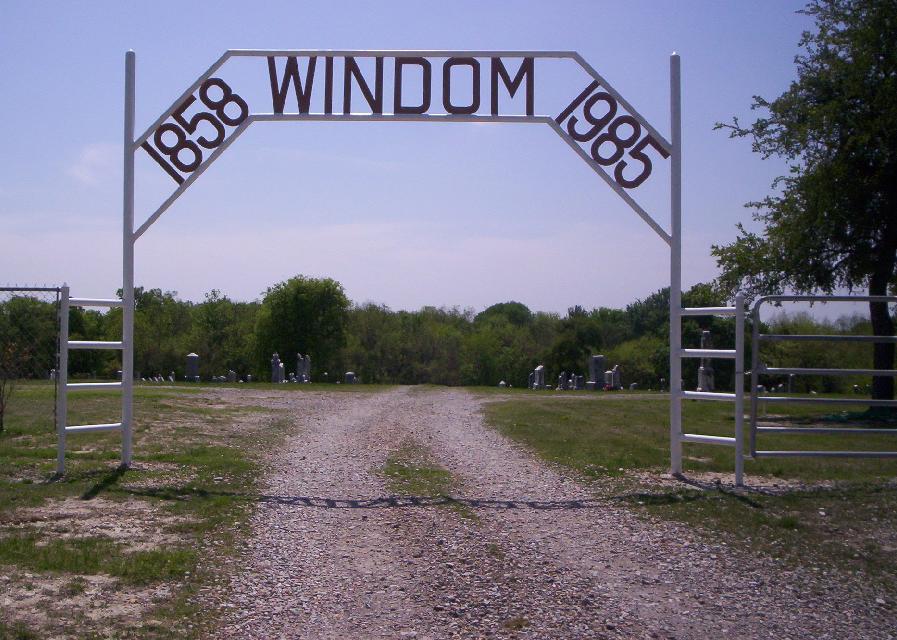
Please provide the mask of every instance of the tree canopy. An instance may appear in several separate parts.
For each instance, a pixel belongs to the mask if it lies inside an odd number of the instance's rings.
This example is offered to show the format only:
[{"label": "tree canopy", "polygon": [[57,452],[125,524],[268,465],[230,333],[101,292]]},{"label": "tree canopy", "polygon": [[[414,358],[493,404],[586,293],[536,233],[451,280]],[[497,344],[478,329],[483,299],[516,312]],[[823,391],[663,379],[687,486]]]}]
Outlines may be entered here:
[{"label": "tree canopy", "polygon": [[[728,129],[732,137],[750,137],[754,151],[765,158],[776,157],[786,160],[788,171],[773,181],[773,194],[749,205],[763,231],[753,232],[739,224],[739,237],[730,245],[712,247],[722,271],[719,282],[727,292],[744,291],[749,297],[792,290],[801,293],[867,289],[871,295],[883,295],[897,283],[897,3],[892,0],[813,0],[801,12],[815,20],[815,29],[804,32],[799,43],[804,52],[796,57],[797,77],[783,94],[771,101],[756,95],[751,108],[765,113],[752,124],[744,127],[737,120],[716,127]],[[895,328],[886,303],[870,303],[870,315],[875,335],[891,335]],[[874,368],[891,369],[894,365],[894,344],[878,344],[874,351]],[[893,398],[893,378],[878,376],[873,385],[873,398]]]},{"label": "tree canopy", "polygon": [[[269,355],[276,350],[282,356],[287,372],[294,372],[296,351],[312,355],[313,382],[337,381],[340,373],[351,369],[367,383],[496,385],[501,379],[515,386],[525,386],[530,372],[540,363],[546,367],[546,380],[554,381],[559,373],[586,374],[590,354],[605,354],[608,368],[620,364],[625,386],[634,382],[644,389],[656,388],[668,374],[669,289],[662,289],[628,305],[625,309],[570,307],[565,315],[528,310],[520,303],[501,303],[478,315],[469,309],[425,307],[415,311],[396,310],[369,302],[345,308],[344,344],[329,355],[316,344],[312,332],[299,330],[301,318],[271,312],[281,300],[237,302],[215,289],[197,303],[178,299],[176,292],[138,288],[135,297],[135,370],[141,378],[173,373],[181,381],[186,374],[185,356],[192,351],[200,355],[200,377],[206,381],[234,370],[241,379],[250,374],[258,381],[270,381]],[[25,378],[47,378],[55,365],[56,311],[54,303],[24,296],[0,301],[0,383]],[[861,344],[771,344],[763,353],[769,366],[871,368],[871,353]],[[121,333],[121,308],[101,312],[72,307],[68,316],[72,339],[115,340]],[[72,379],[113,379],[121,366],[117,352],[74,349],[69,355],[69,374]],[[808,317],[782,317],[773,321],[769,333],[869,333],[869,320],[853,317],[826,326]],[[734,343],[734,318],[688,317],[682,323],[684,344],[699,346],[702,330],[710,330],[715,347]],[[796,390],[848,391],[856,384],[864,388],[868,380],[861,377],[818,378],[807,376],[796,382]],[[682,295],[685,306],[720,306],[725,302],[710,284],[697,284]],[[336,295],[342,290],[338,283],[300,278],[272,287],[291,300],[290,291],[329,288]],[[730,361],[715,364],[715,381],[720,388],[731,388],[734,369]],[[690,359],[683,364],[683,378],[688,389],[697,385],[698,360]],[[763,375],[761,383],[772,386],[787,382],[785,375]],[[289,333],[284,340],[277,333],[272,317]],[[315,306],[301,305],[297,314],[307,314]]]},{"label": "tree canopy", "polygon": [[303,276],[298,276],[269,287],[260,307],[256,321],[256,354],[262,365],[268,360],[273,352],[279,353],[282,361],[289,363],[300,353],[307,354],[314,350],[315,357],[312,361],[313,371],[333,370],[337,366],[339,351],[344,346],[349,302],[340,283],[330,278],[316,279]]}]

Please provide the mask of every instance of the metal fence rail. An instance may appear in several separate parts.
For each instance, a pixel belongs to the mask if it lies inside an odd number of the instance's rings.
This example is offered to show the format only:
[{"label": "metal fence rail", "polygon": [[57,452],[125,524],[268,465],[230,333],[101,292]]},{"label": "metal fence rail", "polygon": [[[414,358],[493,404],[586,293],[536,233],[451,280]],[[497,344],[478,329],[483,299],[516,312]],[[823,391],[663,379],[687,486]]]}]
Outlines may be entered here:
[{"label": "metal fence rail", "polygon": [[122,464],[126,466],[129,431],[129,423],[123,418],[120,422],[80,425],[68,425],[68,395],[71,391],[105,389],[123,389],[124,382],[68,383],[68,360],[69,350],[86,349],[123,350],[123,341],[75,341],[69,339],[69,311],[71,307],[87,307],[110,308],[123,306],[121,299],[70,298],[68,286],[62,285],[59,308],[59,363],[57,381],[58,386],[56,415],[57,435],[57,474],[62,475],[65,469],[65,452],[67,435],[94,432],[123,431],[123,441]]},{"label": "metal fence rail", "polygon": [[678,402],[682,399],[729,402],[734,402],[735,432],[733,436],[721,436],[691,433],[683,433],[680,427],[677,435],[679,443],[687,443],[731,446],[735,448],[735,480],[737,486],[743,486],[744,457],[743,429],[744,409],[744,323],[745,316],[743,295],[737,294],[733,307],[682,308],[680,316],[706,316],[715,315],[735,317],[735,349],[678,349],[678,358],[701,358],[730,359],[735,361],[734,392],[682,391],[680,382],[678,389],[676,383],[671,381],[671,398],[673,402]]},{"label": "metal fence rail", "polygon": [[796,335],[760,333],[759,309],[765,304],[783,302],[870,302],[897,303],[897,296],[858,296],[779,295],[759,297],[755,302],[752,311],[752,355],[750,401],[750,457],[865,457],[884,458],[897,457],[897,451],[791,450],[757,450],[757,433],[797,435],[797,434],[852,435],[874,434],[897,435],[897,429],[886,429],[851,427],[798,427],[758,426],[758,409],[760,403],[871,406],[882,407],[897,407],[897,400],[884,400],[860,398],[840,398],[776,396],[759,396],[759,374],[775,375],[838,376],[864,375],[869,376],[897,376],[897,370],[779,367],[767,367],[760,359],[761,346],[765,342],[797,342],[888,343],[897,342],[897,336],[841,335]]}]

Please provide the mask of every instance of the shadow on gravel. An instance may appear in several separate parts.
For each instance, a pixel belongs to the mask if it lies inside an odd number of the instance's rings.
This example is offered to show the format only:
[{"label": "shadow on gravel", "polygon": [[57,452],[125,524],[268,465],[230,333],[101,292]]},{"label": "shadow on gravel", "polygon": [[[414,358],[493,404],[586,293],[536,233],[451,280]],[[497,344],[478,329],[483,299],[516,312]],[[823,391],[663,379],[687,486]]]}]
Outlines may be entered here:
[{"label": "shadow on gravel", "polygon": [[605,499],[585,499],[540,501],[534,500],[508,500],[488,498],[458,498],[450,496],[390,496],[357,499],[304,496],[284,496],[208,490],[188,487],[170,487],[147,489],[115,487],[112,491],[143,497],[166,499],[206,499],[216,497],[230,497],[254,502],[292,506],[332,509],[365,509],[431,507],[454,505],[461,505],[475,509],[488,509],[505,510],[518,509],[541,510],[566,510],[596,508],[606,505],[609,501]]}]

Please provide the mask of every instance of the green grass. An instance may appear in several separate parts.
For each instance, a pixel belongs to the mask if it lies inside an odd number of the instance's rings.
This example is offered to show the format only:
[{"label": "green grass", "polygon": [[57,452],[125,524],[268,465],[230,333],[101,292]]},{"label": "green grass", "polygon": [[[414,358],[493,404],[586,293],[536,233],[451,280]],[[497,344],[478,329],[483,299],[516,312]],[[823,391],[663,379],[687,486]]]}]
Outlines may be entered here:
[{"label": "green grass", "polygon": [[[56,436],[53,424],[53,387],[47,383],[26,383],[19,386],[8,410],[6,432],[0,435],[0,565],[22,571],[70,578],[63,592],[73,595],[84,588],[83,576],[102,574],[114,577],[125,587],[167,582],[173,584],[171,599],[147,613],[153,622],[141,630],[141,637],[191,637],[199,634],[210,613],[198,609],[192,596],[213,577],[217,560],[233,552],[236,541],[245,533],[260,470],[260,453],[278,441],[287,430],[279,420],[259,418],[260,407],[211,407],[196,395],[200,389],[192,385],[178,385],[174,390],[139,384],[135,391],[135,469],[124,471],[118,468],[121,438],[119,433],[86,434],[68,437],[65,476],[55,479]],[[15,510],[72,498],[89,501],[98,498],[115,501],[138,500],[177,519],[162,532],[177,535],[181,543],[148,549],[134,549],[124,542],[93,536],[59,539],[30,528],[5,529],[4,523],[15,520]],[[120,396],[109,392],[83,392],[70,396],[69,424],[114,421],[120,413]],[[0,615],[0,638],[28,637],[28,630]],[[227,429],[236,420],[254,412],[255,431]],[[80,632],[86,636],[101,630],[86,619]]]},{"label": "green grass", "polygon": [[726,542],[777,558],[790,565],[802,564],[857,574],[876,581],[892,592],[897,591],[897,559],[886,538],[897,523],[897,489],[876,484],[850,483],[828,488],[791,491],[779,495],[753,494],[737,494],[723,490],[703,491],[684,489],[626,495],[624,499],[651,514],[684,522],[714,532],[726,532]]},{"label": "green grass", "polygon": [[459,488],[457,479],[447,470],[437,464],[430,453],[424,448],[414,442],[406,442],[388,456],[381,473],[387,477],[387,489],[398,495],[419,497],[438,498],[446,500],[444,504],[465,518],[476,518],[473,510],[465,504],[456,501],[451,495]]},{"label": "green grass", "polygon": [[42,636],[22,623],[18,622],[10,624],[6,623],[0,618],[0,640],[39,640]]},{"label": "green grass", "polygon": [[[573,467],[583,473],[594,476],[617,475],[627,470],[640,469],[662,470],[669,467],[669,405],[667,400],[633,397],[626,400],[553,398],[547,396],[522,398],[487,404],[486,411],[487,420],[503,433],[535,448],[547,459]],[[746,473],[751,474],[808,480],[842,480],[891,478],[897,476],[897,460],[871,459],[848,459],[769,458],[746,462]],[[869,435],[852,438],[819,435],[775,436],[760,434],[760,446],[771,449],[776,448],[883,450],[897,450],[897,435]],[[731,403],[684,402],[683,421],[685,432],[734,436],[734,417]],[[733,450],[729,447],[685,444],[683,469],[690,471],[732,472],[733,468]],[[775,410],[800,422],[829,415],[810,406],[780,406]]]},{"label": "green grass", "polygon": [[[668,401],[647,398],[615,403],[602,398],[576,400],[545,397],[529,397],[486,404],[486,420],[502,433],[530,447],[546,459],[571,468],[599,482],[595,487],[611,488],[612,496],[651,516],[686,522],[751,552],[764,553],[791,564],[807,564],[876,581],[892,592],[897,592],[897,562],[892,533],[897,527],[897,460],[854,459],[782,458],[745,461],[746,479],[750,487],[752,476],[766,476],[764,482],[795,483],[795,489],[771,491],[738,491],[704,482],[699,490],[683,483],[680,488],[645,487],[645,472],[660,474],[669,469]],[[763,448],[812,448],[897,449],[897,436],[861,436],[854,439],[820,435],[768,437],[761,433]],[[688,432],[733,436],[734,422],[730,404],[685,402],[683,421]],[[734,463],[732,448],[685,444],[684,473],[732,472]],[[796,405],[774,409],[796,423],[844,421],[844,414],[828,414],[814,407]]]},{"label": "green grass", "polygon": [[195,550],[182,548],[128,552],[125,546],[106,539],[97,537],[46,540],[34,535],[5,536],[0,542],[0,564],[16,566],[34,571],[86,575],[105,574],[121,578],[123,583],[141,585],[163,580],[180,579],[197,564]]}]

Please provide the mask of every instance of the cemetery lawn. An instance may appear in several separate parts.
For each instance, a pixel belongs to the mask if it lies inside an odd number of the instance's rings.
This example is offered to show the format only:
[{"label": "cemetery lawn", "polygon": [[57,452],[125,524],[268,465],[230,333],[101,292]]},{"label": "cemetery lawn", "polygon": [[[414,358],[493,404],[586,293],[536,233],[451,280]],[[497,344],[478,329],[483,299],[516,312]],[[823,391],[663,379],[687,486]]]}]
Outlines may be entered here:
[{"label": "cemetery lawn", "polygon": [[[53,424],[53,387],[48,383],[21,383],[7,410],[6,431],[0,435],[0,586],[14,604],[0,613],[0,638],[46,637],[60,632],[63,625],[86,638],[111,633],[116,637],[193,637],[200,634],[209,613],[198,609],[192,596],[214,584],[217,564],[233,553],[235,543],[247,532],[246,523],[259,474],[262,451],[276,443],[286,430],[268,410],[248,404],[231,404],[214,396],[214,389],[179,386],[165,388],[140,385],[135,389],[135,465],[125,472],[118,468],[121,438],[117,432],[69,435],[64,478],[55,478],[56,436]],[[69,424],[118,421],[121,399],[117,393],[88,391],[70,395]],[[44,617],[22,620],[14,605],[36,598],[44,599],[31,611],[45,609]]]},{"label": "cemetery lawn", "polygon": [[[686,443],[683,450],[685,482],[669,477],[668,400],[643,394],[551,395],[512,395],[485,405],[486,420],[500,432],[536,451],[544,459],[576,470],[583,477],[593,480],[596,491],[612,500],[621,500],[646,516],[679,521],[700,528],[714,538],[752,553],[768,554],[787,564],[801,563],[819,567],[819,571],[858,572],[893,594],[897,589],[897,460],[814,458],[768,458],[745,461],[745,490],[733,489],[734,448]],[[850,440],[836,436],[759,436],[758,449],[810,449],[895,450],[897,435],[865,436]],[[686,432],[732,436],[734,425],[731,403],[683,402],[683,425]],[[777,406],[773,410],[794,423],[840,426],[853,415],[812,406]]]}]

